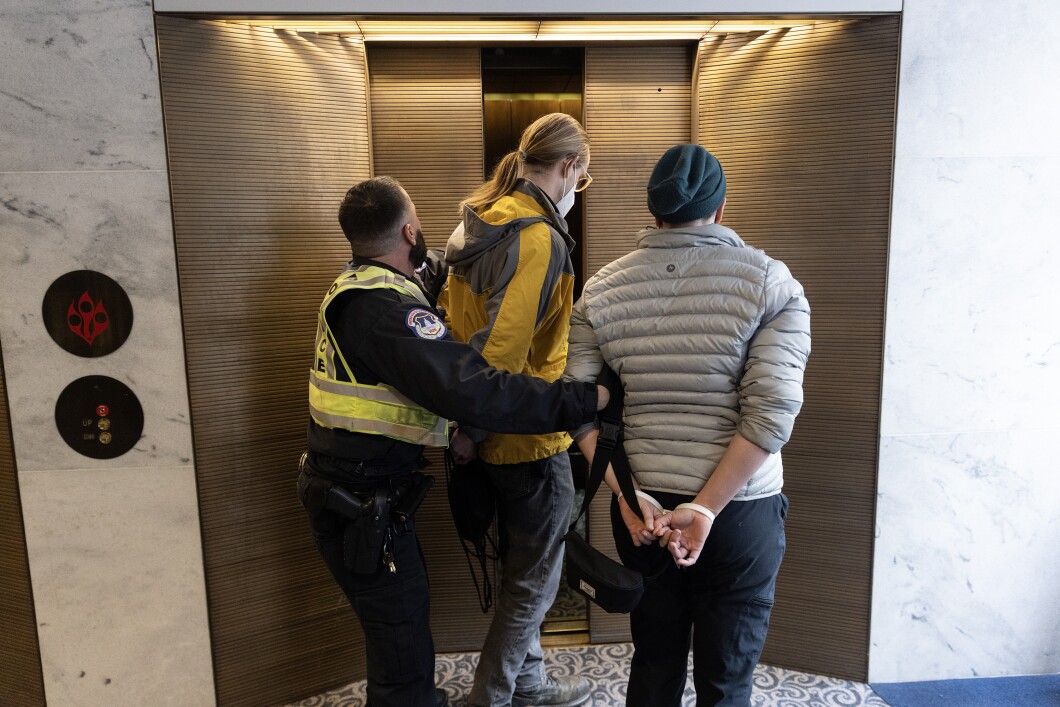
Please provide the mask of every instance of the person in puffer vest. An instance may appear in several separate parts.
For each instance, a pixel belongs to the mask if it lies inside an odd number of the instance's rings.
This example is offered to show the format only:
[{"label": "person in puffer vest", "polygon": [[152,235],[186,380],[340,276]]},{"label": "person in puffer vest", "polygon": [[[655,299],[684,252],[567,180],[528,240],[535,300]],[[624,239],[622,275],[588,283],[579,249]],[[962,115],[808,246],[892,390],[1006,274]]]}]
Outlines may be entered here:
[{"label": "person in puffer vest", "polygon": [[[655,571],[668,550],[674,559],[657,579],[648,583],[643,599],[630,616],[634,648],[626,705],[660,707],[681,704],[689,648],[694,649],[694,681],[699,705],[750,705],[752,677],[765,640],[779,567],[785,550],[784,522],[787,511],[780,451],[789,438],[803,399],[802,379],[810,349],[809,307],[801,286],[783,263],[748,245],[732,230],[721,225],[726,198],[726,180],[719,161],[700,145],[685,144],[668,149],[653,170],[648,187],[648,207],[657,225],[637,234],[637,249],[606,266],[589,280],[572,314],[566,380],[595,380],[605,362],[618,374],[624,389],[625,448],[634,474],[643,524],[621,496],[610,470],[606,479],[614,492],[611,520],[618,553],[626,565],[646,572]],[[571,433],[590,460],[598,433],[589,426]]]}]

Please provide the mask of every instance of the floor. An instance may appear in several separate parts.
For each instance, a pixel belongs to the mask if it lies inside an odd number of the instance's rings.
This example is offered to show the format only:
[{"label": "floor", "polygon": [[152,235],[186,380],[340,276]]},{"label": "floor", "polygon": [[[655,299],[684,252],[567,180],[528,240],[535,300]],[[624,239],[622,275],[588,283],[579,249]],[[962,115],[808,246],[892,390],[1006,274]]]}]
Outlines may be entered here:
[{"label": "floor", "polygon": [[[760,664],[755,673],[755,687],[751,704],[756,707],[887,707],[887,703],[877,696],[867,684],[807,674]],[[627,643],[551,649],[546,651],[546,665],[551,674],[582,674],[596,686],[589,704],[595,707],[606,707],[623,705],[632,645]],[[478,653],[463,654],[441,654],[437,656],[437,684],[449,693],[452,707],[463,707],[471,686]],[[365,707],[365,683],[360,681],[331,692],[288,705],[289,707]],[[693,707],[695,703],[694,691],[689,681],[682,707]]]}]

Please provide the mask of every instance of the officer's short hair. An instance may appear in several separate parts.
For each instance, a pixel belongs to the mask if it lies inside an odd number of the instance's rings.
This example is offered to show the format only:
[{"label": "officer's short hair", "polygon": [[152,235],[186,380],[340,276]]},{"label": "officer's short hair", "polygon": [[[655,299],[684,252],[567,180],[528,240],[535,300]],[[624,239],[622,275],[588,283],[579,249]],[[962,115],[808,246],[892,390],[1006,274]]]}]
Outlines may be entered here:
[{"label": "officer's short hair", "polygon": [[358,183],[349,189],[339,208],[338,217],[341,228],[351,245],[353,254],[365,257],[374,257],[385,254],[398,238],[408,215],[408,197],[399,183],[390,176],[380,176]]}]

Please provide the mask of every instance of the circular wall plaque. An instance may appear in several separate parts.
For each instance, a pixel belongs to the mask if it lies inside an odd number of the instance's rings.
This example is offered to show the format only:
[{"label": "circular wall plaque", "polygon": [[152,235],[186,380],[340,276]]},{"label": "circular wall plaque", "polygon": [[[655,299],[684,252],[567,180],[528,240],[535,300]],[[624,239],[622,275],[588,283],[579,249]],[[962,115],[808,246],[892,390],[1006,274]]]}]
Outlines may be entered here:
[{"label": "circular wall plaque", "polygon": [[55,342],[66,351],[82,357],[100,357],[111,353],[122,346],[130,334],[133,322],[132,306],[126,292],[116,281],[101,273],[89,270],[68,272],[56,279],[47,290],[42,305],[42,317],[47,330]]},{"label": "circular wall plaque", "polygon": [[97,459],[108,459],[120,456],[130,450],[141,437],[144,421],[143,411],[140,403],[133,391],[120,381],[106,376],[93,375],[80,378],[69,384],[61,393],[56,403],[55,414],[56,425],[61,436],[68,445],[80,454]]}]

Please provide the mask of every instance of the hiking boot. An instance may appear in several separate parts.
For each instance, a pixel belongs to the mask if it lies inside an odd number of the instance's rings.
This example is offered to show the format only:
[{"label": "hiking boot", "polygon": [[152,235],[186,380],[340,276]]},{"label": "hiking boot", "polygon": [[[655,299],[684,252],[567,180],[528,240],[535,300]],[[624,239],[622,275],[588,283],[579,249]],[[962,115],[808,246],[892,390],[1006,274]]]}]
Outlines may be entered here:
[{"label": "hiking boot", "polygon": [[592,686],[586,678],[579,676],[563,676],[558,678],[548,677],[539,685],[533,688],[522,690],[517,689],[513,695],[512,707],[576,707],[588,702]]}]

